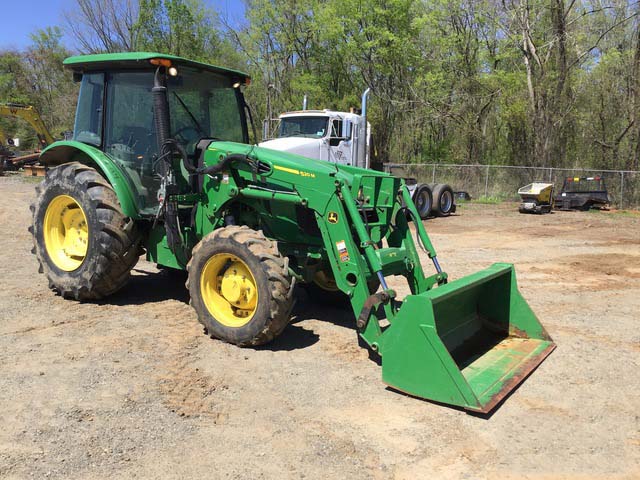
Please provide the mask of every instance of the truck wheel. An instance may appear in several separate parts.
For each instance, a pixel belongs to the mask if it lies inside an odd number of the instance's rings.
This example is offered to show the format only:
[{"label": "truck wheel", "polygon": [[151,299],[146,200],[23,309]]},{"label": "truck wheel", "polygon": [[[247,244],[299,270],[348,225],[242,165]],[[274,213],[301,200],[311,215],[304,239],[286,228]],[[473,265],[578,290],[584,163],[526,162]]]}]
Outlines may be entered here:
[{"label": "truck wheel", "polygon": [[33,222],[29,229],[33,236],[34,246],[32,251],[38,259],[40,272],[47,276],[50,287],[64,297],[79,300],[100,299],[113,293],[125,285],[129,278],[131,270],[138,260],[140,252],[140,236],[134,222],[123,214],[114,190],[96,170],[74,161],[49,170],[44,181],[36,187],[37,196],[30,208],[33,213]]},{"label": "truck wheel", "polygon": [[450,186],[446,184],[436,184],[432,191],[433,199],[433,210],[437,217],[445,217],[450,215],[454,207],[454,199],[453,192]]},{"label": "truck wheel", "polygon": [[431,190],[427,185],[423,184],[418,187],[414,195],[413,199],[417,210],[422,220],[426,220],[431,213],[432,205],[432,194]]},{"label": "truck wheel", "polygon": [[293,300],[291,293],[292,285],[288,272],[288,264],[278,251],[275,242],[267,239],[262,232],[253,230],[246,226],[228,226],[217,230],[204,237],[195,247],[187,268],[188,272],[187,288],[191,297],[191,303],[208,334],[221,340],[241,346],[255,346],[264,344],[275,338],[289,323]]}]

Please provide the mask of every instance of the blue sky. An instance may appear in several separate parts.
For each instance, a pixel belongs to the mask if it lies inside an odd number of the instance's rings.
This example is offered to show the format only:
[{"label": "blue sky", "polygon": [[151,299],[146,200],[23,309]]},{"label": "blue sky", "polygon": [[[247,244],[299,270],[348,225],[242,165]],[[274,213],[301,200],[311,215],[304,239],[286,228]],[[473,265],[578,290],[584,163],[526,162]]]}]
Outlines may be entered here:
[{"label": "blue sky", "polygon": [[[8,0],[2,4],[2,28],[0,28],[0,50],[7,48],[15,48],[22,49],[30,43],[29,34],[36,30],[56,25],[63,26],[63,11],[74,9],[75,0]],[[244,3],[240,0],[203,0],[209,7],[219,12],[223,16],[227,16],[232,24],[242,22],[244,15]],[[73,40],[65,36],[65,43],[68,47],[73,48]]]}]

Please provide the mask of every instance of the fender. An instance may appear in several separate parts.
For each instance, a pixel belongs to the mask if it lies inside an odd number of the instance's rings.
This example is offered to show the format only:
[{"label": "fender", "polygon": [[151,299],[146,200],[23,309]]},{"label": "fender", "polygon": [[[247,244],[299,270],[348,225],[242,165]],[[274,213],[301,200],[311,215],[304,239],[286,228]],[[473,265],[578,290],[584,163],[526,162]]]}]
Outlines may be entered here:
[{"label": "fender", "polygon": [[98,148],[76,141],[56,141],[43,150],[40,156],[40,161],[46,168],[75,161],[94,167],[106,178],[115,191],[124,214],[132,219],[139,219],[140,217],[133,190],[126,175],[114,161]]}]

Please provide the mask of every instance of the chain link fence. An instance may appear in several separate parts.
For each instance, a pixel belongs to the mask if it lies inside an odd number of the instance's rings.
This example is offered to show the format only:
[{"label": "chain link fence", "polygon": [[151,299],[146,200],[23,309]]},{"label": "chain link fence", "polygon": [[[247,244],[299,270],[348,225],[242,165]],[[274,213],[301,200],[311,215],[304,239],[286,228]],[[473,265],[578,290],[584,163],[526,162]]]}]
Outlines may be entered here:
[{"label": "chain link fence", "polygon": [[570,177],[592,177],[599,176],[604,179],[611,204],[620,209],[640,209],[640,171],[551,168],[516,166],[428,164],[386,164],[385,170],[397,176],[415,178],[422,183],[447,183],[456,191],[467,191],[473,199],[520,200],[516,190],[525,185],[534,182],[554,183],[554,195],[560,192],[565,178]]}]

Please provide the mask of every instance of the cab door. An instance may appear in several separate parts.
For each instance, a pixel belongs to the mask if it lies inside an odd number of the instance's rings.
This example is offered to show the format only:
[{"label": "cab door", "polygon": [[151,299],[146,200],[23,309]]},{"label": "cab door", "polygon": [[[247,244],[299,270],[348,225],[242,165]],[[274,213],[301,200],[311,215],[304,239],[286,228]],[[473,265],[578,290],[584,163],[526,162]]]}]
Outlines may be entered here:
[{"label": "cab door", "polygon": [[332,118],[330,121],[330,125],[328,143],[329,161],[344,165],[352,165],[351,142],[351,126],[350,122],[345,122],[340,118]]}]

